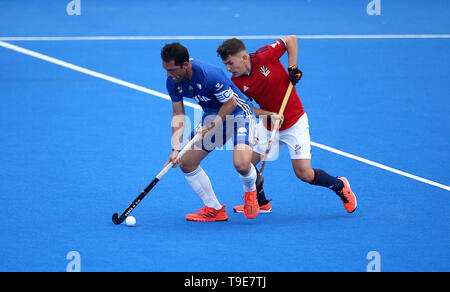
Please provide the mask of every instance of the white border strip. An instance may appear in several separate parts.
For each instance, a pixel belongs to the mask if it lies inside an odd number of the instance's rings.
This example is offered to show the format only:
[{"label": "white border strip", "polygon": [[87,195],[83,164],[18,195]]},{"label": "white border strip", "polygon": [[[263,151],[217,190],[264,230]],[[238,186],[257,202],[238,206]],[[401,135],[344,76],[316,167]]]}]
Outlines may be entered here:
[{"label": "white border strip", "polygon": [[[224,35],[222,36],[72,36],[50,37],[0,37],[0,41],[94,41],[109,40],[113,41],[122,40],[223,40],[235,37],[241,39],[251,40],[252,39],[256,40],[269,39],[278,39],[284,37],[284,35],[254,35],[240,36]],[[450,39],[450,34],[375,34],[373,35],[297,35],[297,38],[302,39],[380,39]]]},{"label": "white border strip", "polygon": [[[40,59],[57,65],[83,73],[95,77],[120,85],[152,95],[168,100],[171,100],[169,96],[165,94],[137,85],[100,73],[84,68],[75,65],[70,63],[47,56],[24,48],[0,41],[0,46],[14,51]],[[450,187],[436,182],[413,175],[384,165],[367,159],[356,156],[328,146],[313,142],[311,142],[312,145],[337,154],[343,156],[392,172],[418,181],[450,191]],[[197,109],[202,109],[199,105],[188,102],[185,102],[185,105]]]}]

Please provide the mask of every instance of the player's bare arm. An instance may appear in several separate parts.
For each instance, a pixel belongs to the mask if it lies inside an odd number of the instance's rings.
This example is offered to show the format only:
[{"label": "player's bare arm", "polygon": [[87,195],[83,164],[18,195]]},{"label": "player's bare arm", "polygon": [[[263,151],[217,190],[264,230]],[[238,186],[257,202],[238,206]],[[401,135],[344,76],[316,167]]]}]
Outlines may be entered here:
[{"label": "player's bare arm", "polygon": [[171,162],[175,162],[173,167],[176,167],[178,163],[174,161],[182,147],[182,137],[184,132],[185,126],[185,110],[183,101],[178,102],[173,102],[172,105],[173,109],[171,126],[172,132],[172,151],[166,164]]},{"label": "player's bare arm", "polygon": [[258,108],[255,107],[254,109],[255,113],[255,117],[258,118],[262,118],[269,117],[272,119],[277,120],[277,119],[281,120],[282,123],[283,119],[283,116],[279,116],[279,114],[275,112],[272,112],[268,111]]},{"label": "player's bare arm", "polygon": [[226,116],[232,114],[232,113],[235,109],[237,105],[237,102],[234,96],[232,98],[225,102],[223,104],[219,111],[219,112],[211,124],[207,126],[203,126],[203,127],[200,131],[203,137],[204,136],[209,132],[213,132],[215,128],[219,127],[226,119]]},{"label": "player's bare arm", "polygon": [[290,67],[297,64],[298,54],[298,44],[297,37],[294,35],[291,35],[284,37],[283,40],[285,43],[288,56],[288,66]]},{"label": "player's bare arm", "polygon": [[303,74],[301,70],[299,69],[297,64],[298,60],[298,44],[297,37],[294,35],[290,35],[283,38],[283,40],[286,45],[286,49],[288,56],[288,67],[289,77],[293,85],[296,85],[297,83],[301,78]]}]

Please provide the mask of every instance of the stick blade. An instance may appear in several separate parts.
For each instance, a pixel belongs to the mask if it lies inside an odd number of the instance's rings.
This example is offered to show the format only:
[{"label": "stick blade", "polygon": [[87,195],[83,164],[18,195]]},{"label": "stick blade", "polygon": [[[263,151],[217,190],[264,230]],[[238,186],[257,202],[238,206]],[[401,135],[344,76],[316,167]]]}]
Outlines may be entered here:
[{"label": "stick blade", "polygon": [[115,225],[120,225],[123,221],[124,220],[120,220],[118,213],[114,213],[112,217],[112,220]]}]

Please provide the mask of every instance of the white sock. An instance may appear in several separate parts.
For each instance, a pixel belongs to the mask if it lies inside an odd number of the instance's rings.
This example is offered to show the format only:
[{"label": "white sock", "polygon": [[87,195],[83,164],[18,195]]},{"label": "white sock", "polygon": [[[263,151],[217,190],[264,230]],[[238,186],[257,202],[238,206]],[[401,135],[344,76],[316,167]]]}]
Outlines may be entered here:
[{"label": "white sock", "polygon": [[245,192],[251,192],[256,190],[256,185],[257,173],[255,168],[253,164],[251,164],[251,168],[250,172],[246,175],[244,176],[240,175],[240,178],[243,184],[244,193]]},{"label": "white sock", "polygon": [[202,168],[200,166],[198,169],[192,172],[185,175],[187,181],[191,187],[200,197],[203,201],[205,205],[211,208],[218,210],[222,208],[222,206],[219,202],[214,192],[209,178]]}]

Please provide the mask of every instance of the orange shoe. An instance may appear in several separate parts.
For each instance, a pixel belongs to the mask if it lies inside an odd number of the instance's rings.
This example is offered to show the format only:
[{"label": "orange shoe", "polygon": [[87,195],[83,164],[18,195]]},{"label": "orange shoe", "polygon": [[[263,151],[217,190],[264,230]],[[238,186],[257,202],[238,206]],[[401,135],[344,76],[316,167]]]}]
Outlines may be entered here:
[{"label": "orange shoe", "polygon": [[344,206],[348,213],[352,213],[356,210],[357,204],[357,200],[355,195],[352,191],[350,187],[350,185],[348,181],[345,177],[337,178],[340,180],[344,183],[344,186],[340,192],[337,192],[337,194],[341,199],[344,205]]},{"label": "orange shoe", "polygon": [[257,190],[255,190],[251,192],[245,192],[245,196],[244,194],[245,199],[244,210],[244,214],[248,219],[252,219],[256,217],[258,215],[259,211],[259,206],[257,198]]},{"label": "orange shoe", "polygon": [[[259,214],[270,213],[272,212],[272,208],[270,202],[267,203],[267,204],[260,206],[259,207]],[[235,213],[244,213],[244,205],[238,205],[240,206],[235,206],[233,209]]]},{"label": "orange shoe", "polygon": [[201,209],[199,209],[200,211],[201,212],[193,213],[186,215],[186,220],[189,221],[207,222],[214,221],[225,221],[229,219],[225,210],[225,205],[223,205],[221,209],[217,210],[216,209],[205,206]]}]

